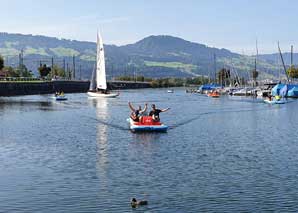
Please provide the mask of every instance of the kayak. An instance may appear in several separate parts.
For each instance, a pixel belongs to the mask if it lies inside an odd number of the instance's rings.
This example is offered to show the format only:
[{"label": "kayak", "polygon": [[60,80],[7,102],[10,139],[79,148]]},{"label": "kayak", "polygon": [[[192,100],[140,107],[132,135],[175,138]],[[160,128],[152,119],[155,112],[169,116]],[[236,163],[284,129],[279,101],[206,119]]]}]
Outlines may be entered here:
[{"label": "kayak", "polygon": [[54,97],[56,101],[65,101],[68,99],[63,95],[59,95]]},{"label": "kayak", "polygon": [[142,120],[138,122],[133,121],[131,118],[127,119],[130,125],[130,130],[134,132],[167,132],[168,126],[167,126],[160,122],[157,122],[153,121],[151,116],[144,116],[140,119]]},{"label": "kayak", "polygon": [[267,100],[264,100],[265,103],[272,104],[284,104],[287,102],[283,100],[270,100],[272,101],[265,99]]}]

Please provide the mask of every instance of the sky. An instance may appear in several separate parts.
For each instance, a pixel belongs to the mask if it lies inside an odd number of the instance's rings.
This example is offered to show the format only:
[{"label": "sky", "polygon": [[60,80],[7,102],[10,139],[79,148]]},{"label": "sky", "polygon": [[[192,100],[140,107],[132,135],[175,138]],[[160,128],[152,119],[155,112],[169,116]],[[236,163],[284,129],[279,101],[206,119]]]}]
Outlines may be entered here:
[{"label": "sky", "polygon": [[101,31],[105,43],[119,45],[133,43],[150,35],[173,35],[194,42],[205,44],[212,47],[225,48],[235,52],[251,55],[255,53],[257,39],[259,54],[277,52],[277,41],[279,41],[283,51],[289,51],[292,44],[298,48],[298,1],[291,0],[176,0],[1,0],[0,31],[3,32],[42,35],[86,41],[95,41],[97,29]]}]

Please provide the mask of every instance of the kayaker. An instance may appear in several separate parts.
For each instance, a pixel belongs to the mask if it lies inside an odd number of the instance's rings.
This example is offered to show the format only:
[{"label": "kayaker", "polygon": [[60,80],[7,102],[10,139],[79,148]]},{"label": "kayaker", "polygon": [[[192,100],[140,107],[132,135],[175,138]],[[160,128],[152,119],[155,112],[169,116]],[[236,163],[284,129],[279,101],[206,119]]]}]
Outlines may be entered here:
[{"label": "kayaker", "polygon": [[157,109],[155,105],[156,104],[153,104],[151,105],[152,109],[149,114],[149,116],[152,116],[153,121],[158,122],[160,121],[159,115],[161,112],[165,112],[169,110],[170,108],[163,109],[161,110],[162,109]]},{"label": "kayaker", "polygon": [[144,109],[142,109],[142,106],[139,106],[138,109],[135,109],[131,103],[129,102],[128,104],[130,109],[131,109],[132,112],[130,117],[133,121],[138,122],[140,121],[142,116],[146,113],[147,109],[147,102],[145,105]]}]

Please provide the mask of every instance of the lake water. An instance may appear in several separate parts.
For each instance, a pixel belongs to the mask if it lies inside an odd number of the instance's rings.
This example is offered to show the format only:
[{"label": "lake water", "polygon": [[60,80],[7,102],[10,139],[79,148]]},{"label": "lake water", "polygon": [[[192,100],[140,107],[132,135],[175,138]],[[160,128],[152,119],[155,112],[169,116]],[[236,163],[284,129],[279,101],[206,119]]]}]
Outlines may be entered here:
[{"label": "lake water", "polygon": [[[115,99],[90,99],[84,94],[71,94],[67,102],[55,102],[48,96],[36,96],[0,98],[0,212],[164,212],[262,212],[266,211],[285,212],[298,212],[298,105],[296,101],[283,105],[268,105],[257,99],[248,98],[226,97],[214,99],[198,94],[187,94],[183,89],[176,89],[174,94],[169,94],[163,89],[138,90],[122,91],[121,96]],[[135,104],[154,103],[161,108],[171,107],[171,110],[161,115],[163,121],[170,126],[168,133],[152,133],[134,134],[129,131],[126,119],[129,115],[128,100]],[[131,197],[148,200],[150,205],[134,209],[129,206]]]}]

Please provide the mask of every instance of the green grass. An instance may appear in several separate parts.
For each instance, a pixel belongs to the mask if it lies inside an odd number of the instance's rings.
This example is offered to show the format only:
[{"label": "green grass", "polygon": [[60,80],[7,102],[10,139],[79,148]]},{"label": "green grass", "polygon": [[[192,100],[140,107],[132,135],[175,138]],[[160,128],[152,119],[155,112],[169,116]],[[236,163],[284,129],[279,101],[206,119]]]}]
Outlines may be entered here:
[{"label": "green grass", "polygon": [[144,61],[145,65],[147,66],[156,67],[160,67],[173,68],[177,69],[192,70],[197,68],[197,66],[192,64],[186,64],[179,62],[162,62],[148,61]]},{"label": "green grass", "polygon": [[31,55],[33,54],[45,56],[49,56],[49,55],[46,51],[45,49],[41,48],[36,49],[31,47],[26,47],[25,52],[24,50],[25,55]]},{"label": "green grass", "polygon": [[83,55],[79,57],[81,58],[79,59],[86,61],[95,61],[96,59],[96,55]]},{"label": "green grass", "polygon": [[177,52],[179,53],[175,52],[169,52],[166,54],[173,56],[179,56],[177,57],[181,56],[185,56],[188,57],[192,55],[184,52]]},{"label": "green grass", "polygon": [[56,56],[61,57],[70,56],[68,57],[73,56],[78,56],[80,53],[79,52],[75,50],[70,48],[58,47],[56,48],[50,48],[50,49]]},{"label": "green grass", "polygon": [[0,48],[0,55],[4,56],[8,56],[17,55],[21,52],[20,51],[14,48]]},{"label": "green grass", "polygon": [[10,42],[6,41],[5,44],[6,47],[9,48],[13,48],[13,46],[15,46],[19,45],[19,42]]}]

